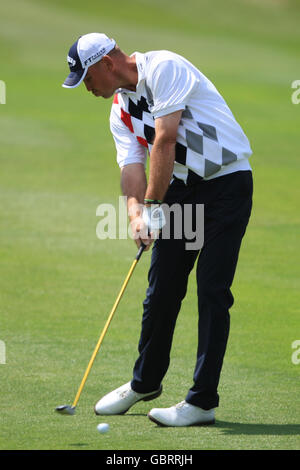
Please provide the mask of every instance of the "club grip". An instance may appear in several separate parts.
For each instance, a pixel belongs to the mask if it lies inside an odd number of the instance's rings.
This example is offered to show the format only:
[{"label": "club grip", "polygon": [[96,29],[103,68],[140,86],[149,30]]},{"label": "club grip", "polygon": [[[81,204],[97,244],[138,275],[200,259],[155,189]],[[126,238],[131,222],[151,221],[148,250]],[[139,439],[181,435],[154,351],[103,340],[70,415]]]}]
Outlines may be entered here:
[{"label": "club grip", "polygon": [[146,247],[146,245],[142,242],[141,241],[141,245],[139,249],[135,259],[138,261],[140,258],[142,254]]}]

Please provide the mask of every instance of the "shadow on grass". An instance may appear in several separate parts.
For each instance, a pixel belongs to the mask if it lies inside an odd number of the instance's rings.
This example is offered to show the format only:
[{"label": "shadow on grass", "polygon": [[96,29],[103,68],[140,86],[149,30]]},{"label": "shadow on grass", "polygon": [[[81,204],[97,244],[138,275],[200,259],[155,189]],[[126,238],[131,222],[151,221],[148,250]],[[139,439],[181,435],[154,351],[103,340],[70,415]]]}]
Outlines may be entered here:
[{"label": "shadow on grass", "polygon": [[296,424],[260,424],[238,423],[216,420],[214,428],[220,428],[224,434],[229,435],[288,435],[300,435],[300,425]]},{"label": "shadow on grass", "polygon": [[[216,428],[221,430],[224,435],[272,435],[276,436],[283,435],[300,435],[300,424],[272,424],[240,423],[217,420],[216,421],[214,426],[208,426],[212,429]],[[131,416],[147,418],[147,413],[139,413],[128,413],[123,416],[127,418]],[[171,429],[167,426],[156,425],[157,428],[162,429]]]},{"label": "shadow on grass", "polygon": [[68,444],[72,447],[77,447],[75,448],[80,447],[85,447],[89,445],[88,443],[70,443],[72,444]]}]

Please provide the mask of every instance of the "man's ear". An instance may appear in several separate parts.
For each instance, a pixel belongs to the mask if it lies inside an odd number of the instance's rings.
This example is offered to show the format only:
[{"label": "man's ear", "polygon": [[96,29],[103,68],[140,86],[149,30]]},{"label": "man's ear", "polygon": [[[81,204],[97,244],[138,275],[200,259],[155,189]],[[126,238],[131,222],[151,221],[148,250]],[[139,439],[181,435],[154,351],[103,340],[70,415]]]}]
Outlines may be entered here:
[{"label": "man's ear", "polygon": [[114,67],[114,64],[112,58],[108,55],[103,56],[103,57],[99,63],[102,63],[108,71],[112,71]]}]

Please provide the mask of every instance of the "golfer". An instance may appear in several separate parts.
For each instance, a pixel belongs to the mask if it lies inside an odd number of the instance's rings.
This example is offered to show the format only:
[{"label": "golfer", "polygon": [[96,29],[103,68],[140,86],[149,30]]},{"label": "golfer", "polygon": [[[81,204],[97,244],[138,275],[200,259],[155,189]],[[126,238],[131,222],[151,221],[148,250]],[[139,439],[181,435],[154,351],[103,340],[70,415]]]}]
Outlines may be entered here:
[{"label": "golfer", "polygon": [[[161,395],[163,379],[169,366],[171,345],[176,321],[183,300],[186,294],[189,275],[196,262],[198,309],[198,345],[193,380],[184,400],[168,408],[153,408],[148,414],[149,419],[161,425],[172,426],[206,425],[215,423],[215,409],[219,404],[218,386],[229,333],[230,319],[229,310],[233,303],[231,289],[241,244],[250,216],[252,203],[252,171],[248,160],[252,152],[247,138],[225,101],[210,80],[185,58],[167,50],[152,51],[145,53],[136,52],[129,56],[120,49],[114,40],[101,33],[91,33],[80,37],[71,47],[68,54],[70,73],[62,86],[73,89],[83,81],[87,90],[98,97],[113,98],[110,119],[110,127],[115,143],[123,193],[127,197],[129,218],[137,246],[142,242],[149,248],[153,240],[153,210],[157,213],[162,230],[153,244],[148,286],[143,306],[142,326],[138,349],[139,355],[135,363],[131,380],[99,400],[95,406],[96,414],[105,415],[123,414],[137,402],[151,400]],[[169,237],[161,237],[165,221],[161,203],[167,208],[177,204],[180,208],[191,207],[189,218],[195,231],[204,230],[204,242],[201,247],[189,246],[184,233],[178,238],[175,217],[169,219]],[[204,209],[204,229],[197,222],[196,209],[200,204]],[[148,182],[145,171],[147,154],[150,158]]]}]

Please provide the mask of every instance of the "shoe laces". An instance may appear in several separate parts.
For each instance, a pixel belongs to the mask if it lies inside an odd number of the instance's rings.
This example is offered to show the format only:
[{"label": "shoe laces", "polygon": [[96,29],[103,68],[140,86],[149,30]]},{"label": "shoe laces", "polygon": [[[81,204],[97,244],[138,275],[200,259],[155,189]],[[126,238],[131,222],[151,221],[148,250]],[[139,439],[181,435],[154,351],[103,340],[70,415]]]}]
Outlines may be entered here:
[{"label": "shoe laces", "polygon": [[186,405],[186,401],[184,400],[182,401],[176,405],[175,406],[176,409],[180,409],[184,407]]},{"label": "shoe laces", "polygon": [[138,393],[133,390],[129,387],[129,388],[123,391],[118,392],[119,395],[121,399],[123,399],[127,398],[128,395],[131,394],[135,396],[138,396]]},{"label": "shoe laces", "polygon": [[126,398],[128,394],[130,391],[131,390],[126,390],[122,392],[119,392],[119,395],[121,399]]}]

